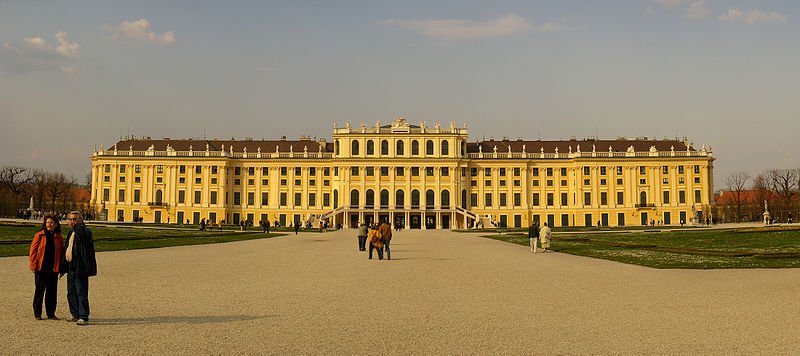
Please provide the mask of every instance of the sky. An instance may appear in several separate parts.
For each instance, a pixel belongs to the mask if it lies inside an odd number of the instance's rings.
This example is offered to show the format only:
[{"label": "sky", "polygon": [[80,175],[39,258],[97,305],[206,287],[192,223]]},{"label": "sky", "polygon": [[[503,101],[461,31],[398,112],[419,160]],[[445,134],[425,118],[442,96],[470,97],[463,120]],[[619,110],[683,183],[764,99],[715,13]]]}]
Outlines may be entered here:
[{"label": "sky", "polygon": [[772,168],[799,168],[800,96],[800,1],[651,0],[632,1],[507,1],[503,0],[381,1],[44,1],[0,0],[0,163],[62,172],[83,182],[90,171],[93,146],[109,147],[126,135],[179,138],[202,137],[212,138],[296,139],[303,135],[331,139],[333,125],[388,123],[401,115],[411,123],[467,125],[471,142],[483,138],[564,139],[634,137],[687,138],[697,146],[710,145],[715,157],[715,189],[722,189],[729,173],[743,171],[754,175]]}]

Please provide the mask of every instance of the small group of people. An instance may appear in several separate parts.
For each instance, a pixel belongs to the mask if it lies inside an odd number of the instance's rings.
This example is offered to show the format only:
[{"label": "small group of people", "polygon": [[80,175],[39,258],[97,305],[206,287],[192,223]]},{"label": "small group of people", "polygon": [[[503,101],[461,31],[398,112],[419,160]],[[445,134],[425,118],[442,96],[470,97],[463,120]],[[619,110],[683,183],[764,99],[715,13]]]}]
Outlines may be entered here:
[{"label": "small group of people", "polygon": [[84,223],[82,214],[76,210],[67,215],[68,223],[71,229],[65,242],[62,237],[59,219],[54,215],[45,215],[39,231],[34,235],[29,252],[29,266],[34,275],[35,287],[33,302],[34,317],[38,320],[42,320],[42,303],[44,302],[46,317],[52,320],[60,320],[56,315],[58,280],[67,273],[67,294],[70,316],[67,320],[82,325],[88,324],[90,311],[89,307],[88,294],[89,285],[88,278],[97,274],[97,269],[92,232]]},{"label": "small group of people", "polygon": [[529,228],[528,233],[532,253],[537,253],[539,243],[542,249],[542,253],[547,253],[550,246],[550,241],[552,236],[552,232],[546,221],[540,228],[538,221],[534,221]]},{"label": "small group of people", "polygon": [[368,227],[366,223],[361,223],[358,228],[358,245],[359,251],[366,251],[367,247],[367,243],[369,243],[368,259],[373,259],[373,250],[377,250],[378,259],[382,261],[385,253],[387,260],[391,260],[391,254],[390,245],[392,237],[392,229],[389,223],[385,222],[378,223],[380,224],[373,223]]}]

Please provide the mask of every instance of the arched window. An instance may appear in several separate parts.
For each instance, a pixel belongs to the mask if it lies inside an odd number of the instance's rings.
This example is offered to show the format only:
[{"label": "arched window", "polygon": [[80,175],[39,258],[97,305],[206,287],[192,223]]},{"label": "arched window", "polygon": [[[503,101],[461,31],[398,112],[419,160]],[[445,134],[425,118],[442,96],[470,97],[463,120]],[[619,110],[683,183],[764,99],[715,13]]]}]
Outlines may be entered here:
[{"label": "arched window", "polygon": [[434,208],[435,202],[434,203],[435,195],[435,194],[433,190],[427,190],[426,193],[426,207],[429,208]]},{"label": "arched window", "polygon": [[336,140],[334,145],[335,147],[335,155],[337,155],[337,157],[340,153],[340,141],[338,140]]},{"label": "arched window", "polygon": [[643,207],[644,206],[647,204],[647,193],[643,191],[640,194],[640,203]]},{"label": "arched window", "polygon": [[432,140],[428,140],[426,143],[426,155],[433,155],[434,153],[434,144]]},{"label": "arched window", "polygon": [[398,140],[396,144],[396,153],[394,153],[398,156],[400,156],[404,155],[404,143],[402,140]]},{"label": "arched window", "polygon": [[375,147],[374,142],[373,140],[369,140],[367,141],[366,150],[366,154],[369,155],[374,155],[375,153]]},{"label": "arched window", "polygon": [[155,202],[158,206],[159,205],[162,203],[163,195],[162,189],[161,191],[160,189],[156,191],[155,198]]},{"label": "arched window", "polygon": [[334,190],[333,193],[333,207],[334,209],[338,208],[338,190]]},{"label": "arched window", "polygon": [[441,142],[441,150],[440,154],[443,156],[445,156],[449,155],[449,142],[445,140]]},{"label": "arched window", "polygon": [[354,188],[351,192],[350,199],[350,204],[351,208],[358,208],[359,206],[359,191],[355,189]]},{"label": "arched window", "polygon": [[448,190],[443,190],[441,193],[441,207],[444,209],[449,209],[450,205],[450,194]]},{"label": "arched window", "polygon": [[396,192],[395,205],[396,208],[403,208],[405,204],[404,203],[404,191],[402,190],[397,190]]},{"label": "arched window", "polygon": [[357,140],[353,140],[351,146],[351,155],[358,155],[359,153],[359,143]]},{"label": "arched window", "polygon": [[383,209],[387,209],[389,205],[389,194],[388,190],[385,189],[380,191],[380,208]]},{"label": "arched window", "polygon": [[365,194],[366,201],[365,202],[365,207],[368,208],[373,208],[374,206],[374,201],[375,197],[374,196],[374,192],[372,189],[368,189]]},{"label": "arched window", "polygon": [[462,190],[461,199],[461,206],[463,209],[467,209],[467,192],[466,190]]},{"label": "arched window", "polygon": [[420,193],[417,189],[411,191],[411,208],[414,209],[418,209],[420,205]]},{"label": "arched window", "polygon": [[417,140],[413,140],[411,144],[411,154],[412,156],[416,156],[419,155],[419,143]]},{"label": "arched window", "polygon": [[387,140],[382,140],[381,143],[381,150],[380,154],[383,155],[388,155],[389,153],[389,144]]}]

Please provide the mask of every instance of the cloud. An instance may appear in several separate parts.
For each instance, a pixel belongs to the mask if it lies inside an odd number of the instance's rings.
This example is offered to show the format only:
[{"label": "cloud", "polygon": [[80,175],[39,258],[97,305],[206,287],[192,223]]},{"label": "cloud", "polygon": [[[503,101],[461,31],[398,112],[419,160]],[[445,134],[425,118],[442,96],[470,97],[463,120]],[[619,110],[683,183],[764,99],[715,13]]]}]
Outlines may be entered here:
[{"label": "cloud", "polygon": [[722,15],[718,16],[718,19],[726,22],[737,23],[742,23],[750,25],[760,24],[764,23],[785,22],[787,21],[787,16],[778,12],[773,11],[771,12],[767,12],[759,10],[751,10],[746,12],[738,9],[739,8],[730,8],[727,12]]},{"label": "cloud", "polygon": [[109,39],[116,40],[121,36],[130,39],[148,42],[149,43],[159,45],[171,45],[175,44],[176,40],[174,32],[170,31],[164,33],[160,35],[150,31],[150,23],[145,19],[141,19],[134,21],[124,21],[117,26],[105,25],[102,27],[111,34]]},{"label": "cloud", "polygon": [[550,32],[564,28],[556,23],[549,23],[536,28],[524,18],[514,14],[509,14],[486,22],[477,22],[470,20],[443,19],[439,20],[399,20],[391,19],[380,22],[384,25],[400,27],[408,29],[430,38],[446,40],[472,40],[508,36],[522,32],[533,30],[540,32]]},{"label": "cloud", "polygon": [[684,14],[684,18],[691,19],[701,19],[707,17],[711,11],[707,8],[706,0],[697,0],[691,2],[687,8]]},{"label": "cloud", "polygon": [[0,61],[3,73],[22,74],[37,71],[59,71],[70,77],[74,77],[76,73],[74,62],[80,58],[81,52],[81,46],[76,42],[71,42],[67,39],[68,33],[60,31],[54,34],[55,43],[51,44],[44,38],[39,36],[23,38],[21,41],[13,43],[9,42],[3,44],[2,51],[0,51]]}]

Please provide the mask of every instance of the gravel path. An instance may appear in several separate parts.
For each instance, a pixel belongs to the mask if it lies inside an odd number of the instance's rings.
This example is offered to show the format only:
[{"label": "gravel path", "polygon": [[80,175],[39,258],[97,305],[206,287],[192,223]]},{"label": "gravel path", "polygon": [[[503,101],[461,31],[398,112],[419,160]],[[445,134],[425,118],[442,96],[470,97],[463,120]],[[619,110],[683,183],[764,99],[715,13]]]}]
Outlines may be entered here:
[{"label": "gravel path", "polygon": [[[353,230],[220,244],[98,253],[99,276],[90,279],[91,325],[82,327],[63,321],[35,321],[32,315],[33,276],[27,269],[27,257],[0,258],[1,354],[38,353],[63,353],[78,348],[92,354],[237,353],[317,354],[410,353],[550,354],[577,353],[733,353],[800,354],[800,270],[659,270],[561,254],[532,255],[527,247],[457,233],[416,231],[395,233],[392,261],[367,260],[366,253],[357,251]],[[68,316],[64,278],[60,284],[58,316]]]}]

